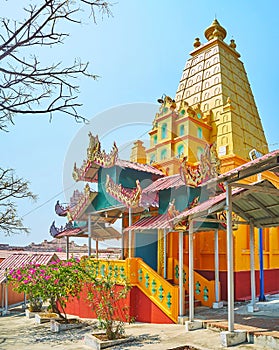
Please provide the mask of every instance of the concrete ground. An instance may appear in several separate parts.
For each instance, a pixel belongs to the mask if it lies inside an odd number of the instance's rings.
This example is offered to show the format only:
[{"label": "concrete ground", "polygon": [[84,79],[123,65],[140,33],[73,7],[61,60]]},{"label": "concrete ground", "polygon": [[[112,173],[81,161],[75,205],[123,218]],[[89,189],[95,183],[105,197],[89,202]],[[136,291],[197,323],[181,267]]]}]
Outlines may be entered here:
[{"label": "concrete ground", "polygon": [[[0,350],[45,350],[49,349],[60,350],[89,350],[90,348],[83,343],[83,338],[86,333],[91,333],[96,326],[96,322],[89,320],[83,320],[87,322],[81,329],[75,329],[57,333],[52,333],[48,323],[41,324],[35,324],[34,319],[27,319],[21,308],[11,310],[10,315],[0,317]],[[112,347],[111,350],[140,350],[144,349],[157,350],[167,350],[179,348],[179,350],[194,349],[225,349],[221,346],[220,337],[220,332],[207,329],[203,329],[187,332],[184,325],[165,325],[155,324],[135,323],[126,326],[126,331],[127,335],[132,335],[135,339],[130,343]],[[279,295],[278,298],[270,298],[267,302],[261,305],[257,303],[260,310],[251,314],[247,313],[247,304],[243,303],[235,304],[235,322],[243,327],[252,327],[266,331],[279,332]],[[211,309],[200,307],[195,310],[195,318],[200,320],[212,322],[221,325],[215,329],[226,329],[227,312],[227,308],[217,309]],[[232,347],[232,349],[271,349],[268,345],[258,345],[246,343]]]}]

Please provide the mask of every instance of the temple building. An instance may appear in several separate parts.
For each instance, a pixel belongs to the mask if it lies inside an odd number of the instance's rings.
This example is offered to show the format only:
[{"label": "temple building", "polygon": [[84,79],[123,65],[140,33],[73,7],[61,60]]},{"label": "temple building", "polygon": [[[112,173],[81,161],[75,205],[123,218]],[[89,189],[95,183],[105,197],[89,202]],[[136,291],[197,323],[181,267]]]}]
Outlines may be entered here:
[{"label": "temple building", "polygon": [[[57,203],[55,209],[57,214],[68,218],[67,226],[60,231],[52,224],[51,233],[54,237],[84,236],[89,238],[89,255],[92,239],[96,240],[96,251],[100,240],[115,238],[121,240],[122,255],[120,260],[113,262],[116,277],[120,270],[127,275],[133,287],[128,302],[132,314],[138,321],[164,323],[178,321],[178,317],[184,317],[186,310],[185,293],[190,295],[190,321],[193,317],[193,298],[203,305],[221,307],[221,300],[227,300],[232,307],[232,299],[255,301],[255,296],[259,294],[259,278],[260,262],[258,257],[260,228],[263,239],[262,247],[266,292],[271,293],[279,290],[279,237],[278,233],[279,215],[278,190],[279,184],[278,169],[279,151],[268,153],[268,146],[247,75],[234,41],[226,42],[226,31],[216,19],[205,31],[205,44],[196,38],[182,74],[176,94],[173,98],[165,95],[158,99],[159,107],[153,121],[149,145],[143,145],[142,140],[135,140],[129,161],[119,159],[116,142],[109,153],[102,149],[98,136],[90,132],[87,158],[81,166],[74,165],[73,176],[75,180],[86,182],[84,193],[76,192],[68,206],[62,207]],[[122,229],[119,233],[113,226],[117,219],[122,221]],[[89,313],[83,306],[80,317],[88,317]],[[98,191],[91,191],[90,183],[97,183]],[[103,269],[107,269],[107,262],[102,261]],[[76,308],[68,306],[71,313]]]}]

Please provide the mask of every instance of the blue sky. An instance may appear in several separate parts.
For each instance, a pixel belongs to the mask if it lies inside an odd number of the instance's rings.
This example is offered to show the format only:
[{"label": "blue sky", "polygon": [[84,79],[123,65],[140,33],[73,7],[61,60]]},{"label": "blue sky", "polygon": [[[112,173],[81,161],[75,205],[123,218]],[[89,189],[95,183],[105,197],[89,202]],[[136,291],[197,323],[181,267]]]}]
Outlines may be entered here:
[{"label": "blue sky", "polygon": [[[80,79],[80,100],[83,104],[81,111],[86,118],[90,119],[97,115],[97,124],[102,124],[103,129],[110,131],[114,122],[113,112],[103,119],[103,112],[117,106],[136,103],[154,104],[163,93],[174,97],[185,64],[195,38],[199,37],[201,42],[205,42],[204,31],[211,23],[215,17],[227,31],[226,43],[233,38],[244,63],[271,150],[279,147],[279,139],[275,108],[279,99],[277,83],[279,79],[278,62],[278,0],[258,1],[249,0],[235,1],[178,0],[174,1],[160,0],[120,0],[112,7],[113,17],[99,20],[96,26],[88,19],[86,24],[72,28],[70,37],[62,47],[52,48],[46,59],[69,62],[71,58],[79,57],[84,61],[90,61],[90,71],[101,76],[98,81]],[[56,114],[50,124],[48,117],[22,116],[15,117],[15,126],[11,126],[9,133],[1,133],[0,141],[1,157],[1,167],[13,167],[19,176],[29,179],[31,188],[39,197],[36,203],[25,201],[19,202],[19,214],[24,217],[24,222],[31,230],[29,235],[17,235],[5,237],[0,233],[2,243],[25,245],[31,242],[40,242],[45,239],[50,240],[49,227],[55,218],[58,226],[65,223],[55,216],[54,207],[56,200],[65,201],[63,175],[68,152],[73,142],[83,126],[68,117]],[[108,141],[104,145],[109,148],[114,137],[119,145],[128,142],[127,131],[120,129],[114,132],[108,132]],[[14,11],[15,1],[1,1],[1,16],[18,13]],[[143,134],[146,126],[138,126],[132,132],[135,139]],[[84,155],[77,155],[79,165],[84,156],[88,139],[84,140]],[[137,123],[137,113],[130,112],[131,123]],[[120,118],[116,113],[115,118]]]}]

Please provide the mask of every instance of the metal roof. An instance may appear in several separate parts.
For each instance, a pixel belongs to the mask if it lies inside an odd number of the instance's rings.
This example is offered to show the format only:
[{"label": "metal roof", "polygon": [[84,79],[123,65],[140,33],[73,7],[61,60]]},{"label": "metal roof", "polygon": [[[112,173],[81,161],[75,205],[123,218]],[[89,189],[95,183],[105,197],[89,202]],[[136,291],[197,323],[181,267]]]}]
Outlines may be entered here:
[{"label": "metal roof", "polygon": [[[267,180],[265,180],[248,185],[246,184],[239,184],[239,186],[243,186],[243,188],[237,188],[232,191],[232,206],[233,212],[248,222],[253,222],[255,227],[274,227],[279,225],[279,190]],[[224,210],[226,205],[226,193],[223,193],[202,203],[191,209],[182,212],[174,218],[174,221],[178,221],[187,218],[192,219],[204,217]]]},{"label": "metal roof", "polygon": [[164,173],[151,165],[138,163],[125,160],[123,160],[117,159],[115,163],[115,165],[116,165],[123,168],[127,168],[140,171],[147,172],[158,175],[163,176],[164,176]]},{"label": "metal roof", "polygon": [[32,263],[43,265],[45,265],[51,262],[52,261],[58,260],[57,254],[53,253],[15,253],[4,259],[0,264],[0,283],[1,283],[5,280],[5,276],[6,272],[8,272],[12,269],[19,268]]},{"label": "metal roof", "polygon": [[172,188],[178,188],[182,186],[185,186],[185,184],[183,180],[180,175],[181,174],[177,174],[170,176],[166,176],[158,179],[151,184],[143,190],[143,193],[147,194],[149,193],[167,189]]},{"label": "metal roof", "polygon": [[147,229],[145,230],[152,229],[160,229],[167,228],[171,229],[173,225],[171,221],[171,217],[167,214],[159,214],[155,216],[147,216],[140,219],[132,225],[124,230],[125,233],[129,230],[142,230]]},{"label": "metal roof", "polygon": [[[121,233],[111,226],[105,226],[96,224],[91,226],[91,235],[93,239],[101,241],[111,239],[120,239],[121,237]],[[88,237],[88,231],[87,227],[83,228],[75,228],[67,229],[61,232],[55,236],[55,238],[70,237]]]},{"label": "metal roof", "polygon": [[[279,190],[274,187],[268,180],[264,180],[250,185],[244,184],[244,188],[237,188],[232,190],[232,204],[233,212],[239,216],[244,220],[243,223],[252,221],[255,227],[270,227],[279,226]],[[162,229],[164,228],[173,229],[175,223],[186,220],[205,219],[209,216],[225,210],[226,202],[226,193],[222,193],[190,209],[187,209],[172,218],[167,214],[145,217],[139,220],[124,230]],[[201,230],[205,231],[206,227]]]},{"label": "metal roof", "polygon": [[207,186],[226,181],[229,182],[237,181],[254,175],[260,173],[264,171],[271,171],[278,175],[279,171],[279,150],[275,150],[271,152],[256,159],[250,161],[229,171],[219,175],[217,178],[211,179],[204,183],[200,186]]}]

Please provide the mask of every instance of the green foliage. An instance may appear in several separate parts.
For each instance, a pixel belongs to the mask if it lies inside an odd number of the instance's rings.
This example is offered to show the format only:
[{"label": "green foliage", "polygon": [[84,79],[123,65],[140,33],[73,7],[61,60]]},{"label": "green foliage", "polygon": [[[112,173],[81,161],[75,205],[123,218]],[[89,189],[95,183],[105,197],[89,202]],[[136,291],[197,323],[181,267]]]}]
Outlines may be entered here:
[{"label": "green foliage", "polygon": [[124,325],[124,321],[131,322],[129,314],[129,307],[125,304],[125,300],[131,288],[126,277],[116,278],[111,265],[106,265],[104,275],[98,274],[98,263],[88,260],[87,271],[90,283],[88,285],[89,292],[87,297],[90,302],[92,307],[95,312],[100,324],[100,327],[105,330],[108,339],[117,339],[123,337],[125,333]]}]

